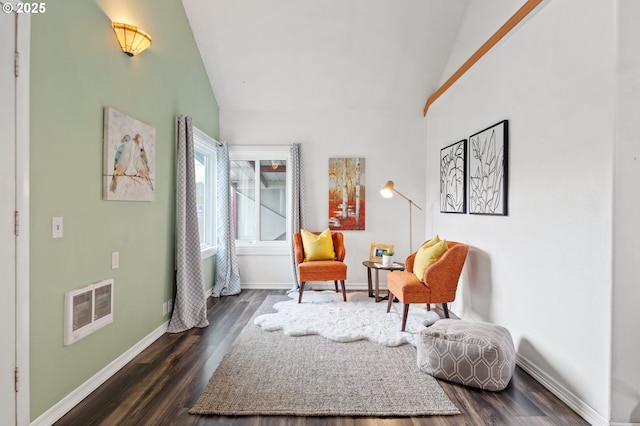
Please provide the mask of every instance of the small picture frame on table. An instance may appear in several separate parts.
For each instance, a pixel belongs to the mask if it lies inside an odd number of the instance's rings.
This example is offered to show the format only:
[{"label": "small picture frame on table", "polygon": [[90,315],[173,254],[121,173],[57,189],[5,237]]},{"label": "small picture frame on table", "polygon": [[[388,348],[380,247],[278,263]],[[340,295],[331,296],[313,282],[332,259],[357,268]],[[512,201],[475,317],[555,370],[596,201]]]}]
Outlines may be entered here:
[{"label": "small picture frame on table", "polygon": [[388,250],[390,251],[394,251],[394,245],[377,243],[372,243],[370,249],[370,253],[369,262],[380,263],[382,262],[382,258],[384,251]]}]

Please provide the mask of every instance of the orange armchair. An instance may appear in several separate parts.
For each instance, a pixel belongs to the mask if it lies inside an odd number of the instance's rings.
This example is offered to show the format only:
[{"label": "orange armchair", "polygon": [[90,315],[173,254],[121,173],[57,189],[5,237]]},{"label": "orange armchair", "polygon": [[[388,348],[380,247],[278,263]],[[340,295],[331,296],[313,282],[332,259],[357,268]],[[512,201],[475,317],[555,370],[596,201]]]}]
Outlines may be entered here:
[{"label": "orange armchair", "polygon": [[[338,290],[338,281],[341,282],[343,296],[343,300],[346,301],[346,294],[345,283],[347,272],[347,265],[343,262],[346,254],[346,250],[344,246],[344,238],[341,232],[331,232],[334,251],[336,256],[335,260],[326,260],[304,261],[304,251],[301,234],[296,232],[293,236],[293,240],[300,284],[298,303],[301,302],[304,289],[305,283],[309,281],[334,281],[336,293]],[[314,234],[318,235],[321,233],[317,232]]]},{"label": "orange armchair", "polygon": [[392,271],[387,276],[387,285],[389,292],[387,312],[390,312],[392,305],[395,296],[404,306],[401,331],[405,331],[409,305],[413,303],[426,303],[429,310],[429,305],[442,303],[445,317],[449,318],[447,303],[454,301],[458,282],[469,249],[468,245],[459,242],[447,241],[447,251],[435,262],[425,269],[424,276],[424,282],[420,281],[413,272],[413,266],[417,251],[408,256],[405,262],[405,271]]}]

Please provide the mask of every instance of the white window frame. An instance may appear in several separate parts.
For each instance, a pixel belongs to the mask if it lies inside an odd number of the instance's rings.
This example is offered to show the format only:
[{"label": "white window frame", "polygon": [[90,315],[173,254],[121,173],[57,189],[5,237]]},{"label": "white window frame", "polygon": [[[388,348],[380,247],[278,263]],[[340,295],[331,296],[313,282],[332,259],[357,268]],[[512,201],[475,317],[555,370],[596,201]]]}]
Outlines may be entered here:
[{"label": "white window frame", "polygon": [[217,141],[209,136],[205,133],[194,126],[193,128],[194,138],[194,151],[202,153],[208,157],[213,166],[207,170],[206,179],[208,184],[206,197],[205,212],[210,212],[210,214],[205,214],[205,229],[209,229],[208,241],[201,241],[201,259],[209,258],[216,254],[216,206],[215,202],[216,198],[216,148]]},{"label": "white window frame", "polygon": [[[290,193],[292,186],[292,177],[289,171],[286,174],[286,228],[287,238],[283,241],[262,241],[259,239],[260,231],[260,215],[258,210],[255,215],[256,225],[256,239],[252,241],[236,240],[236,251],[238,255],[289,255],[290,227]],[[261,160],[268,160],[285,159],[288,168],[291,164],[290,145],[229,145],[229,152],[230,161],[239,160],[245,160],[254,161],[259,165]],[[260,191],[258,190],[256,194],[256,203],[257,209],[260,205]],[[256,167],[256,177],[255,181],[259,183],[259,167]]]}]

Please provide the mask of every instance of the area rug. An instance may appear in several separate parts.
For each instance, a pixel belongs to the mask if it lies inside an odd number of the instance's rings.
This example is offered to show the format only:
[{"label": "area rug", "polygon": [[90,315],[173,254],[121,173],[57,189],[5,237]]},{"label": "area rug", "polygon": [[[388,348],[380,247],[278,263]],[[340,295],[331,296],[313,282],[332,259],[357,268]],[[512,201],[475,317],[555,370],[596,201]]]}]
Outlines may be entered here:
[{"label": "area rug", "polygon": [[342,294],[331,291],[305,291],[303,295],[302,303],[297,304],[298,292],[292,293],[288,296],[293,299],[277,303],[272,307],[279,312],[262,315],[255,318],[254,323],[267,331],[282,330],[287,336],[296,336],[316,334],[336,342],[350,342],[360,340],[368,340],[374,343],[390,346],[396,346],[408,343],[415,346],[421,331],[439,319],[438,313],[427,311],[425,304],[413,304],[410,309],[405,332],[401,332],[402,304],[394,303],[392,311],[387,313],[387,301],[377,303],[364,292],[347,293],[347,302],[343,301]]},{"label": "area rug", "polygon": [[[379,417],[402,416],[443,415],[459,414],[457,407],[452,403],[434,378],[420,371],[416,363],[416,350],[411,344],[392,347],[374,344],[365,340],[348,343],[333,342],[317,335],[290,337],[281,332],[265,332],[250,320],[223,359],[196,403],[189,412],[193,414],[242,416],[253,415],[332,416],[366,416]],[[284,296],[268,296],[253,318],[269,312],[274,304]]]}]

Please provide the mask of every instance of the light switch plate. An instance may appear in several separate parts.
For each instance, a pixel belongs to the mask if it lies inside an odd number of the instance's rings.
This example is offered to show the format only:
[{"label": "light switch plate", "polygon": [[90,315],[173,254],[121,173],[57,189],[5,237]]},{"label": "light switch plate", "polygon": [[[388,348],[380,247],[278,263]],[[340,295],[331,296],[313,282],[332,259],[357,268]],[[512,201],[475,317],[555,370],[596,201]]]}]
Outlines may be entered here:
[{"label": "light switch plate", "polygon": [[53,217],[52,220],[52,238],[62,238],[63,236],[63,217]]},{"label": "light switch plate", "polygon": [[112,269],[116,269],[119,268],[119,252],[112,252],[111,257],[111,265]]}]

